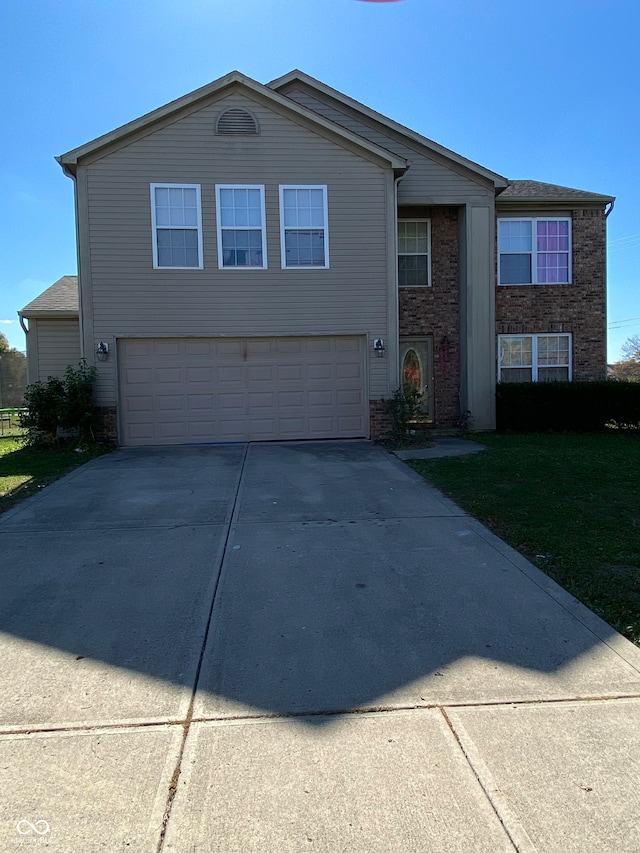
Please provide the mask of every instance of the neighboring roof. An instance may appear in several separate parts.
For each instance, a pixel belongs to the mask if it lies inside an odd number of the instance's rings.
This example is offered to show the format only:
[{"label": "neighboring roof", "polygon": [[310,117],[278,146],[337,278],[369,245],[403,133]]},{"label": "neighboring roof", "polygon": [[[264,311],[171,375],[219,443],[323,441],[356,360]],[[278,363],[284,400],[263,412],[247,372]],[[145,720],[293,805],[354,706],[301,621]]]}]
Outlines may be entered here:
[{"label": "neighboring roof", "polygon": [[62,277],[18,312],[19,316],[28,317],[77,317],[79,313],[78,278],[74,276],[67,275]]},{"label": "neighboring roof", "polygon": [[509,182],[506,178],[476,163],[398,123],[306,74],[296,69],[281,77],[267,84],[269,88],[277,91],[295,82],[301,82],[311,88],[323,93],[388,128],[403,135],[412,141],[438,155],[454,162],[494,183],[497,189],[508,186]]},{"label": "neighboring roof", "polygon": [[126,139],[134,134],[151,130],[152,126],[164,120],[170,119],[183,111],[222,93],[224,89],[236,85],[241,86],[316,125],[326,131],[385,161],[401,174],[409,167],[404,159],[323,117],[279,93],[236,71],[234,71],[143,116],[66,153],[56,158],[67,174],[74,175],[78,161],[82,158],[96,153],[107,146],[127,143]]},{"label": "neighboring roof", "polygon": [[599,194],[563,186],[531,180],[515,180],[509,182],[509,186],[499,195],[498,202],[506,201],[513,202],[544,202],[557,201],[572,202],[611,203],[616,199],[612,196]]}]

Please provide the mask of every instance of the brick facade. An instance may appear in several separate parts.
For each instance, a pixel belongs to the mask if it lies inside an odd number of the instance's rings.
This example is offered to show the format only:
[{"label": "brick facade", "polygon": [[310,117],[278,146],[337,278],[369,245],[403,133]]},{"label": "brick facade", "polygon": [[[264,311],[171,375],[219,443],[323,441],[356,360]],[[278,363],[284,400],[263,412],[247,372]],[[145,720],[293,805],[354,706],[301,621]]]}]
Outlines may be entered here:
[{"label": "brick facade", "polygon": [[118,439],[117,416],[117,408],[113,406],[98,407],[97,414],[97,424],[94,429],[94,433],[96,440],[109,443],[117,443]]},{"label": "brick facade", "polygon": [[571,211],[573,260],[572,283],[567,285],[521,285],[497,286],[496,301],[496,334],[572,333],[573,351],[573,381],[606,379],[606,221],[603,209],[580,209]]},{"label": "brick facade", "polygon": [[457,208],[399,208],[398,218],[429,218],[431,222],[431,253],[432,287],[403,287],[399,289],[399,333],[401,337],[422,336],[431,336],[433,340],[434,403],[433,420],[435,426],[448,427],[457,426],[460,420],[459,403],[460,372],[459,263],[459,225]]}]

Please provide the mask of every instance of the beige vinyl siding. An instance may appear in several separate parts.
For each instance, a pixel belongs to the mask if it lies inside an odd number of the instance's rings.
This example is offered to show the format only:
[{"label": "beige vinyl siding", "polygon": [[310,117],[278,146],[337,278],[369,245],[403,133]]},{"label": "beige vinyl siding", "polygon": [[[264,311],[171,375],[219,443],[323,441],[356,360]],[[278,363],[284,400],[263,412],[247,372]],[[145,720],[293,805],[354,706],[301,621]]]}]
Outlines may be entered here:
[{"label": "beige vinyl siding", "polygon": [[[388,338],[389,256],[387,238],[387,209],[393,183],[392,171],[241,94],[230,95],[81,168],[86,174],[90,245],[90,266],[94,341],[141,337],[187,337],[311,335],[361,335]],[[204,256],[203,270],[153,270],[149,183],[201,184]],[[216,234],[215,187],[216,183],[265,185],[268,269],[218,269]],[[326,185],[328,196],[330,269],[280,269],[279,184]],[[256,136],[215,136],[214,129],[217,114],[230,106],[249,108],[259,121],[260,134]],[[373,399],[388,395],[390,384],[386,359],[371,359],[369,396]],[[114,359],[99,365],[99,402],[112,405],[116,399]]]},{"label": "beige vinyl siding", "polygon": [[29,381],[46,380],[49,376],[62,377],[68,365],[77,366],[80,359],[80,344],[79,321],[73,318],[59,319],[31,318],[29,322],[29,350],[33,350],[35,357],[34,362],[29,364]]},{"label": "beige vinyl siding", "polygon": [[324,101],[300,87],[286,89],[284,93],[293,100],[374,143],[391,151],[409,162],[411,168],[398,186],[398,204],[447,204],[466,203],[474,196],[483,196],[492,189],[487,182],[486,187],[482,186],[479,178],[472,179],[463,173],[463,167],[457,172],[450,163],[440,162],[435,155],[428,157],[419,145],[412,146],[398,134],[393,131],[357,115],[345,105],[338,106],[335,102]]}]

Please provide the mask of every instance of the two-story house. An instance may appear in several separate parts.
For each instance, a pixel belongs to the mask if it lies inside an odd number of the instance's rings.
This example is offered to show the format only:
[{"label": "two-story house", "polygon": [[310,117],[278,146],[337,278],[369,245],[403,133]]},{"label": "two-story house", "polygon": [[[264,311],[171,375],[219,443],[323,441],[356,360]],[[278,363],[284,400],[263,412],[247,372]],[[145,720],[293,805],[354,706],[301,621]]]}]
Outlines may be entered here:
[{"label": "two-story house", "polygon": [[[68,304],[70,276],[63,279],[19,312],[28,332],[30,380],[58,371],[61,358],[75,364],[81,355],[98,368],[97,397],[108,435],[126,446],[214,441],[376,437],[389,428],[384,402],[399,387],[421,390],[425,419],[442,428],[469,421],[476,430],[494,428],[496,381],[589,380],[605,377],[605,223],[613,197],[529,181],[511,181],[446,149],[296,70],[265,86],[235,72],[58,158],[75,185],[78,250],[78,337],[72,340],[73,307]],[[50,369],[46,353],[56,351],[55,371]]]}]

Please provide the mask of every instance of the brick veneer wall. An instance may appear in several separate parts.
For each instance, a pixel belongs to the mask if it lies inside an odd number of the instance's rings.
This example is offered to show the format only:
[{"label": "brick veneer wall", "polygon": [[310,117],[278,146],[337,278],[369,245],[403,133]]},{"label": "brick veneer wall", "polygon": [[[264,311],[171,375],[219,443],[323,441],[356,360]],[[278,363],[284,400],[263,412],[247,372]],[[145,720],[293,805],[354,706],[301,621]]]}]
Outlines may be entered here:
[{"label": "brick veneer wall", "polygon": [[117,410],[114,405],[109,407],[98,407],[97,414],[97,423],[94,432],[95,438],[100,441],[117,443],[118,438],[117,421]]},{"label": "brick veneer wall", "polygon": [[573,379],[577,381],[606,379],[606,222],[603,209],[572,210],[572,231],[573,261],[572,283],[567,285],[521,285],[497,286],[496,301],[496,334],[572,333],[573,350]]},{"label": "brick veneer wall", "polygon": [[431,252],[432,287],[399,287],[399,336],[432,336],[434,359],[434,425],[448,427],[459,425],[460,354],[459,317],[459,233],[458,210],[454,208],[399,208],[398,218],[429,218],[431,222]]}]

